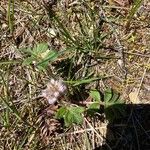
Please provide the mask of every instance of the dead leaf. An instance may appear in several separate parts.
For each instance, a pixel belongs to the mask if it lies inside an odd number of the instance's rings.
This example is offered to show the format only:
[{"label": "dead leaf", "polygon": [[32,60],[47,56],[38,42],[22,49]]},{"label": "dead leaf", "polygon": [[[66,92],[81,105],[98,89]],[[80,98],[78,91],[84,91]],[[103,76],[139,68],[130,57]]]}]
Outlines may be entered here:
[{"label": "dead leaf", "polygon": [[130,101],[134,104],[139,104],[140,102],[138,95],[138,90],[137,89],[133,91],[129,94],[129,97]]}]

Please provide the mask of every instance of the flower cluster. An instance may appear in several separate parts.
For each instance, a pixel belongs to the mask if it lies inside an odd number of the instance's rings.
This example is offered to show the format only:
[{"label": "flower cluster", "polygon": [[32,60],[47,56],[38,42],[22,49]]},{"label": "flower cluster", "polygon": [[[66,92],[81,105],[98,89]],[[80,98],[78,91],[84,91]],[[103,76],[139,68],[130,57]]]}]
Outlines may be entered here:
[{"label": "flower cluster", "polygon": [[58,99],[59,97],[63,95],[67,88],[64,84],[62,80],[60,78],[59,80],[51,79],[49,83],[48,82],[47,87],[46,89],[42,91],[42,96],[47,99],[49,104],[54,104]]}]

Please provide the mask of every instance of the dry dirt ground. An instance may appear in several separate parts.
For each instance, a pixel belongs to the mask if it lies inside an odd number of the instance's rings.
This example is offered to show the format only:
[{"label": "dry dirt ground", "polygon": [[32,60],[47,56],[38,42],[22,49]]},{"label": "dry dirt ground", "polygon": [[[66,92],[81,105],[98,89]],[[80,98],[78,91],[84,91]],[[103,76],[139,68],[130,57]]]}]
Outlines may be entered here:
[{"label": "dry dirt ground", "polygon": [[[149,113],[150,95],[150,4],[149,0],[143,0],[136,13],[132,16],[131,9],[134,4],[132,1],[123,1],[119,0],[113,1],[83,1],[61,0],[57,1],[49,0],[11,0],[1,0],[0,5],[0,92],[0,117],[0,148],[8,150],[33,149],[68,149],[82,149],[99,149],[102,144],[109,149],[133,149],[144,150],[149,149],[150,129],[148,126],[150,117]],[[107,86],[120,93],[122,98],[129,107],[135,108],[135,111],[127,111],[130,115],[124,120],[118,120],[112,125],[108,123],[104,116],[96,116],[93,118],[85,117],[83,125],[64,128],[62,120],[56,120],[52,115],[60,106],[59,102],[53,106],[49,105],[45,99],[39,96],[49,80],[53,77],[61,77],[66,81],[71,80],[71,76],[74,76],[74,80],[78,80],[84,76],[86,66],[93,66],[87,71],[91,72],[94,77],[99,76],[108,76],[105,78],[87,85],[87,88],[98,88],[102,93]],[[39,71],[33,64],[28,66],[21,63],[29,56],[24,51],[24,49],[31,48],[35,45],[42,42],[46,42],[50,48],[55,49],[58,53],[63,49],[75,49],[68,39],[64,32],[64,27],[68,30],[71,36],[79,42],[83,50],[89,48],[87,53],[82,54],[82,52],[75,51],[68,52],[58,57],[56,61],[50,62],[46,71]],[[94,26],[99,26],[101,37],[101,43],[100,47],[92,51],[93,47],[86,40],[86,36],[78,29],[83,25],[90,38],[93,34]],[[97,15],[93,17],[95,22],[87,21],[93,10]],[[73,64],[70,72],[66,75],[68,60]],[[73,105],[74,98],[66,95],[67,103]],[[59,22],[53,19],[55,17],[59,17]],[[79,95],[83,94],[79,89]],[[83,44],[87,44],[86,48]],[[138,104],[142,104],[139,108]],[[134,132],[132,135],[130,131]]]}]

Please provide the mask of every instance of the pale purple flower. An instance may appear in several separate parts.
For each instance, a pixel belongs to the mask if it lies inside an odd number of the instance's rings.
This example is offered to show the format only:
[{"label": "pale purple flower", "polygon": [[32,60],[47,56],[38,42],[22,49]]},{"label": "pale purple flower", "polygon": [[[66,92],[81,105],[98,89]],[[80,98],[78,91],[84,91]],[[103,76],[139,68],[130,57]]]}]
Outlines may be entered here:
[{"label": "pale purple flower", "polygon": [[64,96],[64,94],[67,89],[66,85],[65,85],[61,79],[57,80],[56,80],[52,78],[48,83],[47,86],[47,88],[42,91],[42,97],[43,97],[47,99],[49,104],[54,104],[63,94]]}]

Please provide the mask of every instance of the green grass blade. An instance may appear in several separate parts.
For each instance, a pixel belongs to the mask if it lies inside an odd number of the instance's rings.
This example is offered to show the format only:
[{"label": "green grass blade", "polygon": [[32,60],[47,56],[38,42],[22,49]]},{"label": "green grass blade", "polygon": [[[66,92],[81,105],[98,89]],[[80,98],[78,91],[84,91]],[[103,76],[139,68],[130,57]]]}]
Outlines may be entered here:
[{"label": "green grass blade", "polygon": [[7,16],[9,28],[9,29],[12,34],[14,27],[14,0],[8,0],[8,5]]},{"label": "green grass blade", "polygon": [[3,101],[7,108],[9,108],[15,115],[19,120],[22,120],[20,116],[18,111],[17,110],[14,105],[10,105],[7,101],[6,99],[5,101],[5,97],[4,99],[1,95],[0,97],[2,101]]},{"label": "green grass blade", "polygon": [[134,3],[128,16],[128,20],[126,24],[126,28],[128,29],[130,25],[130,23],[134,16],[137,11],[141,5],[143,1],[144,0],[136,0]]},{"label": "green grass blade", "polygon": [[0,65],[4,65],[17,64],[21,62],[17,61],[11,60],[13,61],[9,60],[11,61],[2,61],[1,60]]},{"label": "green grass blade", "polygon": [[[10,103],[12,103],[10,106],[9,101],[10,101],[9,92],[8,84],[5,80],[2,74],[0,74],[3,84],[3,85],[5,89],[4,94],[5,92],[6,97],[3,97],[1,94],[0,97],[2,101],[6,106],[8,109],[9,107],[9,110],[13,112],[18,119],[21,120],[21,118],[18,111],[17,110],[13,104],[13,102]],[[8,119],[8,115],[7,113],[7,117]],[[8,113],[8,112],[9,111],[5,112]],[[7,74],[6,77],[8,76]]]},{"label": "green grass blade", "polygon": [[63,29],[59,31],[62,33],[63,37],[64,36],[71,41],[73,41],[71,42],[78,46],[78,44],[71,36],[69,32],[59,20],[57,17],[54,17],[54,20],[58,23],[58,27],[60,27],[60,29]]},{"label": "green grass blade", "polygon": [[108,78],[112,76],[101,76],[103,77],[98,77],[94,78],[86,79],[74,81],[65,81],[66,83],[73,84],[73,86],[78,86],[82,84],[88,84],[95,81],[102,79]]}]

